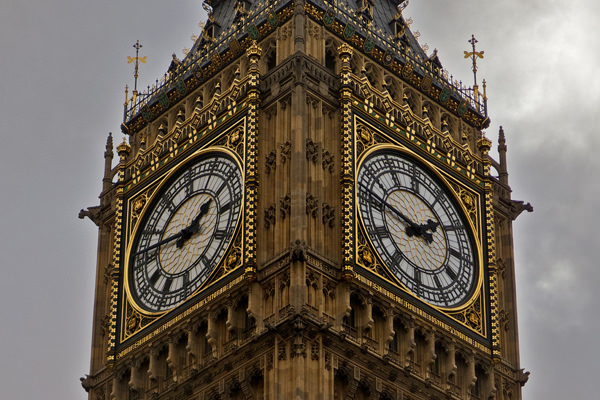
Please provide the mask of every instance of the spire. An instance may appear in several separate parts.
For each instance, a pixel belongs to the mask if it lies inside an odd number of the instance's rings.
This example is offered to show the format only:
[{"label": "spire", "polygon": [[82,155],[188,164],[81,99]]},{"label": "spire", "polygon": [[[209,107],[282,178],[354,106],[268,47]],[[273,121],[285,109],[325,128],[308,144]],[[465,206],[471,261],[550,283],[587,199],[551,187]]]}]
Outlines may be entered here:
[{"label": "spire", "polygon": [[111,189],[112,185],[112,161],[114,156],[113,149],[113,141],[112,134],[113,133],[109,132],[106,145],[106,149],[104,154],[105,162],[103,182],[103,186],[102,191],[105,192]]},{"label": "spire", "polygon": [[498,150],[500,159],[499,168],[499,179],[502,184],[508,185],[508,176],[507,169],[506,154],[507,150],[505,136],[502,125],[499,129]]}]

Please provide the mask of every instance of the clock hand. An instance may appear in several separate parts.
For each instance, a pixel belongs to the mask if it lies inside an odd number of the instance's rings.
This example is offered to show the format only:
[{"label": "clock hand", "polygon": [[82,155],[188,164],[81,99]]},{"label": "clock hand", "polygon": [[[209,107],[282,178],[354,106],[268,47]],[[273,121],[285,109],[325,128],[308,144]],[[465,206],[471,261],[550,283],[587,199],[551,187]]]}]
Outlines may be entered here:
[{"label": "clock hand", "polygon": [[414,222],[409,218],[392,206],[378,195],[369,189],[364,186],[362,187],[374,198],[383,205],[387,207],[391,211],[399,217],[408,224],[405,229],[406,234],[410,237],[415,236],[420,236],[429,244],[433,242],[433,235],[426,231],[430,230],[434,233],[439,224],[435,222],[430,219],[424,224],[418,224]]},{"label": "clock hand", "polygon": [[209,208],[212,198],[211,198],[203,204],[200,208],[200,212],[197,216],[188,227],[184,228],[180,233],[180,237],[178,239],[176,243],[177,248],[181,248],[190,237],[199,230],[199,222],[202,217],[208,212]]},{"label": "clock hand", "polygon": [[[409,218],[392,206],[378,195],[369,189],[363,186],[364,189],[374,198],[380,203],[385,206],[404,221],[413,229],[415,229],[416,233],[418,230],[419,232],[418,225],[415,223]],[[412,233],[411,235],[408,236],[412,236]]]},{"label": "clock hand", "polygon": [[177,239],[181,237],[182,233],[181,230],[180,232],[169,237],[152,245],[141,250],[134,254],[134,256],[136,256],[156,248]]},{"label": "clock hand", "polygon": [[212,199],[210,199],[202,205],[200,211],[199,215],[195,218],[189,226],[183,229],[179,232],[165,239],[151,245],[141,250],[133,255],[136,256],[151,250],[159,247],[172,241],[177,240],[177,247],[180,248],[182,247],[184,243],[191,235],[199,230],[199,222],[202,216],[207,213]]},{"label": "clock hand", "polygon": [[435,232],[439,223],[434,221],[430,219],[429,218],[425,224],[423,224],[419,225],[420,233],[421,235],[429,244],[433,242],[433,234],[426,231],[431,230],[431,232]]}]

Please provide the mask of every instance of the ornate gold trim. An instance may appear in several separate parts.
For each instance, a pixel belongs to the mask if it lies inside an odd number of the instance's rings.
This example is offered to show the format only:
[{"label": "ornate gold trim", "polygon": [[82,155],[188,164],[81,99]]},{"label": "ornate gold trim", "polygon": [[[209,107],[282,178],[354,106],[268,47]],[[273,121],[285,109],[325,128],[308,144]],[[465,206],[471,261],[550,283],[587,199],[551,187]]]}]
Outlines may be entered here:
[{"label": "ornate gold trim", "polygon": [[356,150],[354,136],[352,113],[352,90],[350,86],[350,82],[351,68],[350,63],[353,51],[350,46],[346,44],[342,44],[338,49],[338,53],[342,62],[340,74],[341,87],[340,92],[340,104],[342,111],[342,118],[341,131],[342,135],[341,162],[342,166],[341,189],[342,193],[341,204],[342,210],[341,215],[342,243],[342,277],[347,280],[353,279],[355,274],[354,270],[355,256],[354,248],[355,244],[355,231],[356,211],[354,207],[354,184],[355,180],[354,171],[354,155]]}]

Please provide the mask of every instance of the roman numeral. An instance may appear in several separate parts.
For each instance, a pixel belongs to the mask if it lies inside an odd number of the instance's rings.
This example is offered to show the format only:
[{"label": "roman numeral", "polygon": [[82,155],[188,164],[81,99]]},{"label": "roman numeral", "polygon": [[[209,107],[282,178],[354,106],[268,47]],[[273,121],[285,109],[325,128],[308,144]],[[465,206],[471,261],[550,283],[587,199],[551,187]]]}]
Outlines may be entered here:
[{"label": "roman numeral", "polygon": [[142,231],[142,235],[160,235],[163,233],[162,230],[156,229],[150,229]]},{"label": "roman numeral", "polygon": [[396,251],[392,256],[392,260],[395,262],[393,263],[399,266],[401,263],[403,261],[404,257],[403,253],[400,251]]},{"label": "roman numeral", "polygon": [[231,208],[232,203],[230,202],[228,202],[228,203],[219,208],[219,214],[221,214],[221,215],[226,212]]},{"label": "roman numeral", "polygon": [[223,181],[221,185],[218,188],[215,193],[216,193],[217,198],[218,197],[222,190],[226,187],[227,181]]},{"label": "roman numeral", "polygon": [[456,273],[452,270],[450,266],[446,265],[445,270],[446,274],[450,277],[452,281],[456,281],[457,277]]},{"label": "roman numeral", "polygon": [[159,269],[156,269],[153,274],[150,278],[150,283],[153,287],[154,286],[156,282],[157,282],[161,275]]},{"label": "roman numeral", "polygon": [[170,212],[174,212],[175,208],[175,206],[171,199],[167,197],[164,197],[161,199],[164,206],[169,209]]},{"label": "roman numeral", "polygon": [[217,240],[222,240],[227,236],[229,232],[226,230],[217,230],[214,235],[214,238]]},{"label": "roman numeral", "polygon": [[416,167],[417,166],[411,165],[410,169],[411,175],[411,185],[412,189],[415,193],[419,193],[419,179],[418,181],[419,172]]},{"label": "roman numeral", "polygon": [[370,230],[370,235],[374,235],[379,237],[380,238],[388,238],[390,237],[390,233],[388,229],[384,226],[375,226],[374,228]]},{"label": "roman numeral", "polygon": [[452,248],[450,248],[450,254],[456,258],[460,260],[464,259],[463,258],[462,254],[457,250]]},{"label": "roman numeral", "polygon": [[204,255],[201,257],[201,261],[205,268],[204,269],[205,271],[211,268],[211,265],[210,260],[208,260]]},{"label": "roman numeral", "polygon": [[461,225],[445,225],[444,227],[443,225],[443,230],[446,231],[458,231],[463,229],[463,226]]},{"label": "roman numeral", "polygon": [[422,282],[421,278],[421,274],[419,269],[415,269],[414,272],[414,279],[418,286],[420,286]]},{"label": "roman numeral", "polygon": [[166,278],[165,283],[162,290],[164,292],[168,292],[172,283],[172,278]]},{"label": "roman numeral", "polygon": [[186,182],[186,196],[190,196],[193,192],[193,183],[192,174],[191,170],[188,170],[186,176],[185,180]]}]

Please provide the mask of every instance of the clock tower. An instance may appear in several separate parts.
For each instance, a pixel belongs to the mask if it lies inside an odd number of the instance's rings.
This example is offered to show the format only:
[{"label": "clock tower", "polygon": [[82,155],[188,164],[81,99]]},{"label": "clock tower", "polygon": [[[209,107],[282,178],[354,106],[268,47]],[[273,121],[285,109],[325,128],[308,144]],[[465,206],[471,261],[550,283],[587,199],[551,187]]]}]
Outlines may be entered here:
[{"label": "clock tower", "polygon": [[108,138],[100,205],[80,211],[99,227],[99,235],[90,373],[81,382],[90,400],[209,399],[503,399],[518,399],[529,374],[520,369],[511,222],[531,205],[511,199],[506,162],[506,140],[500,128],[497,161],[489,155],[492,144],[483,131],[489,126],[485,88],[456,86],[449,78],[435,52],[428,56],[412,34],[403,13],[407,2],[359,0],[204,0],[208,18],[201,35],[183,60],[174,59],[165,79],[145,93],[135,93],[127,102],[122,129],[127,138],[116,146],[116,167],[112,135]]}]

